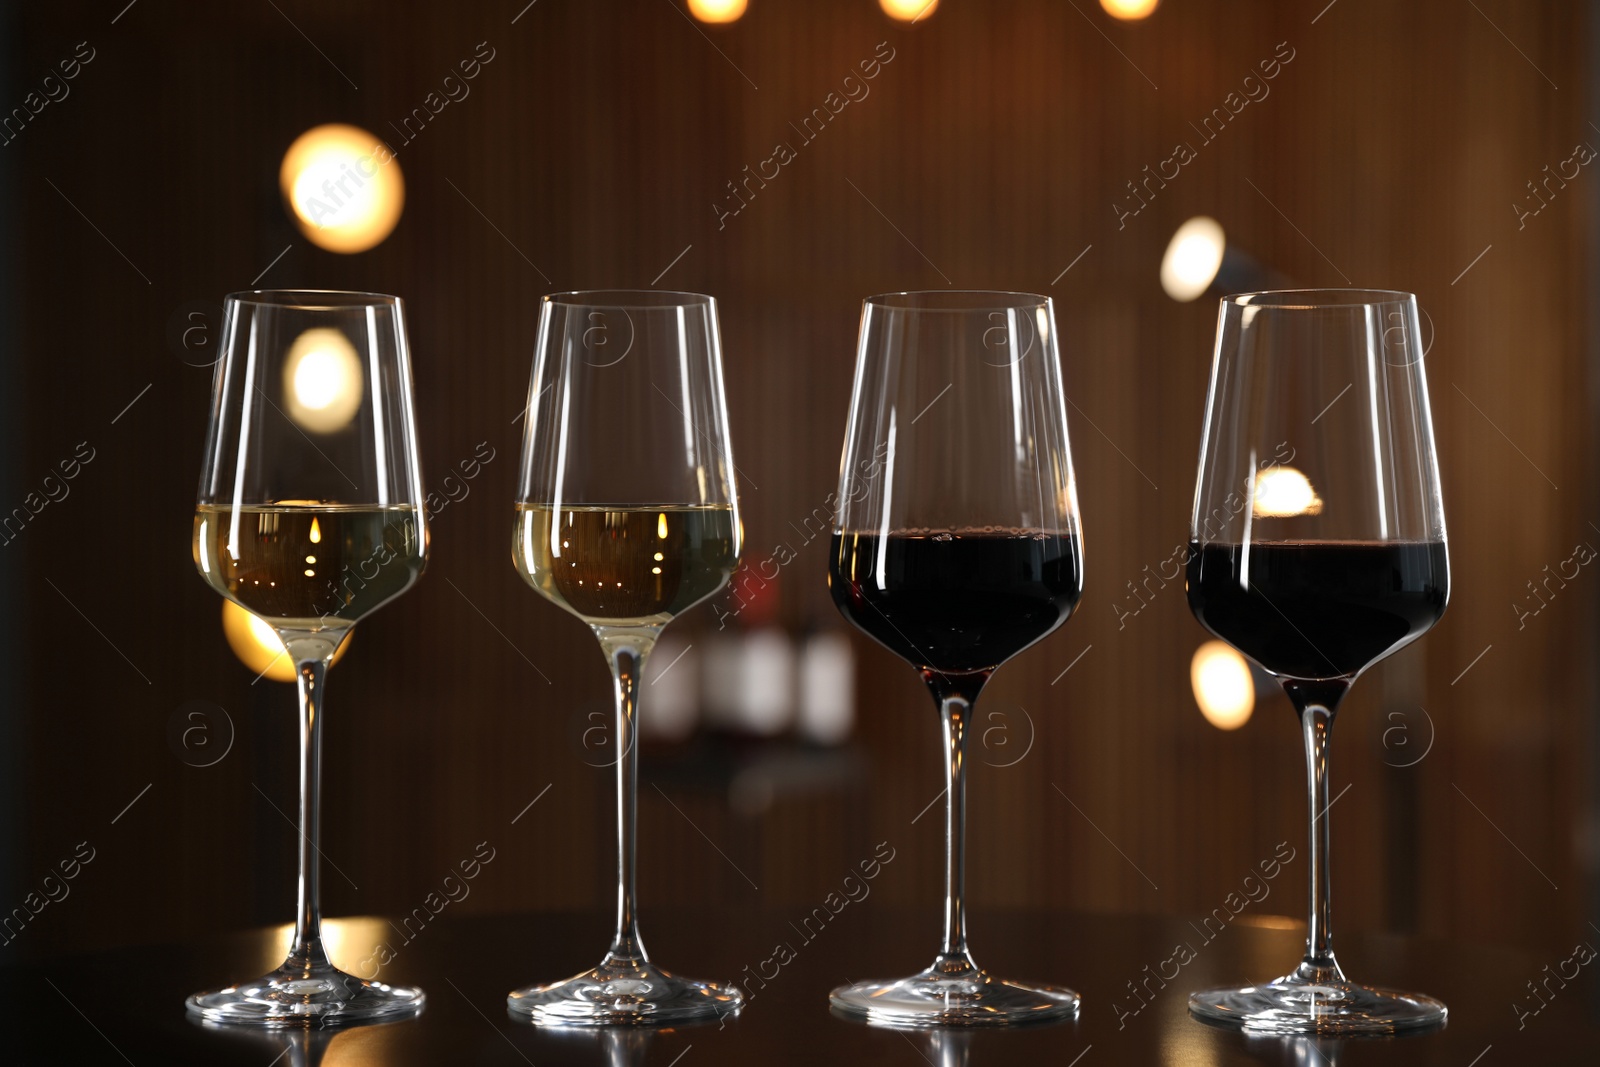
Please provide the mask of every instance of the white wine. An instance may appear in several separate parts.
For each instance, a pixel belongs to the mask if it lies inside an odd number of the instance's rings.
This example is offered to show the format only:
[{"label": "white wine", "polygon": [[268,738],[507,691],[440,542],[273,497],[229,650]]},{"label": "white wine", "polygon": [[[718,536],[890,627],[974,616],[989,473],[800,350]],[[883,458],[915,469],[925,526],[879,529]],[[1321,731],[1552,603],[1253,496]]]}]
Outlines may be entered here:
[{"label": "white wine", "polygon": [[279,629],[310,631],[345,628],[412,586],[427,561],[419,508],[412,505],[384,507],[299,503],[235,508],[203,504],[196,510],[193,551],[199,572],[216,591]]},{"label": "white wine", "polygon": [[518,504],[514,537],[515,568],[535,590],[591,624],[626,625],[661,625],[725,585],[737,562],[737,543],[731,506],[661,506],[645,507],[569,506],[556,510],[547,505]]}]

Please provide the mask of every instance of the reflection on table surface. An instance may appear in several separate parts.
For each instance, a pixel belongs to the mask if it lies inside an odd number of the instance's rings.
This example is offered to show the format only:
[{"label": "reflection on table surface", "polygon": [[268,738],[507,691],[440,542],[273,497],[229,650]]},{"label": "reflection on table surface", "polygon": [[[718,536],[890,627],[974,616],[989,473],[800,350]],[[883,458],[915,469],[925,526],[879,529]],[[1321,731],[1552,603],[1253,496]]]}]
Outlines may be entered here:
[{"label": "reflection on table surface", "polygon": [[[1318,1067],[1384,1064],[1467,1066],[1493,1046],[1480,1064],[1570,1062],[1600,1048],[1600,984],[1587,972],[1549,992],[1536,1016],[1515,1013],[1550,961],[1518,950],[1341,931],[1345,956],[1374,981],[1437,995],[1451,1007],[1449,1026],[1433,1034],[1393,1039],[1322,1039],[1248,1036],[1200,1024],[1187,1016],[1186,993],[1207,986],[1269,977],[1288,969],[1301,953],[1303,926],[1274,916],[1242,917],[1209,939],[1183,918],[978,912],[983,964],[1008,974],[1066,984],[1084,995],[1084,1010],[1076,1022],[1001,1030],[900,1032],[869,1027],[831,1015],[826,994],[835,985],[907,971],[931,959],[926,909],[849,909],[807,940],[784,911],[712,914],[650,912],[652,954],[710,977],[733,978],[750,996],[742,1015],[689,1028],[540,1030],[509,1017],[504,998],[511,988],[576,972],[607,927],[605,914],[535,914],[471,918],[441,917],[421,928],[376,916],[327,921],[333,959],[352,973],[423,985],[429,1004],[418,1020],[334,1030],[251,1031],[193,1024],[182,1010],[187,993],[261,971],[282,957],[282,926],[162,948],[129,949],[0,969],[0,998],[15,1024],[0,1044],[0,1059],[9,1064],[114,1062],[302,1067],[403,1067],[449,1063],[690,1067],[716,1063],[859,1063],[978,1067],[1038,1061],[1081,1067],[1110,1063],[1210,1067],[1244,1063]],[[1175,978],[1169,965],[1179,944],[1194,950]]]}]

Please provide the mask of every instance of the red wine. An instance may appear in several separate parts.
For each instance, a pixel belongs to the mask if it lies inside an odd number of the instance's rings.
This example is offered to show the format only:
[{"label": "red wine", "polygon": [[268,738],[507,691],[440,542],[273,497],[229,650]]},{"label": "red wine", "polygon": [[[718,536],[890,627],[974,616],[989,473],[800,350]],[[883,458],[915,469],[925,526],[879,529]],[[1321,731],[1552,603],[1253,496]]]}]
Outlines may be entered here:
[{"label": "red wine", "polygon": [[1447,550],[1444,542],[1257,542],[1250,545],[1191,543],[1186,577],[1190,608],[1205,627],[1279,677],[1301,679],[1349,678],[1430,628],[1445,611],[1449,582]]},{"label": "red wine", "polygon": [[837,607],[856,626],[920,669],[940,674],[986,673],[1055,629],[1071,612],[1081,596],[1081,566],[1076,539],[1062,534],[1019,530],[969,530],[963,531],[877,534],[846,533],[833,535],[828,584]]}]

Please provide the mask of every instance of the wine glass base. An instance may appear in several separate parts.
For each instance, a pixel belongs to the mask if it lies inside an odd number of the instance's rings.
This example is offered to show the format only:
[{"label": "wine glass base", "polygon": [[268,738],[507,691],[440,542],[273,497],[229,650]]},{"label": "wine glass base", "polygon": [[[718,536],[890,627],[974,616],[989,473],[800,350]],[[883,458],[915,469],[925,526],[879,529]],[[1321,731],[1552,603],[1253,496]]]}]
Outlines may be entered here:
[{"label": "wine glass base", "polygon": [[1001,1026],[1074,1019],[1080,1010],[1080,995],[1062,987],[1030,984],[997,978],[980,969],[950,974],[929,970],[901,980],[858,983],[833,989],[829,998],[834,1011],[871,1024],[902,1029],[920,1029],[941,1027]]},{"label": "wine glass base", "polygon": [[422,1012],[426,996],[420,988],[395,986],[360,979],[330,966],[307,971],[303,968],[285,968],[249,982],[191,996],[186,1005],[188,1013],[210,1023],[263,1027],[306,1026],[328,1027],[409,1018]]},{"label": "wine glass base", "polygon": [[1446,1005],[1429,996],[1366,986],[1346,981],[1314,983],[1291,977],[1256,986],[1210,990],[1189,995],[1189,1012],[1200,1021],[1254,1033],[1341,1035],[1386,1035],[1419,1031],[1443,1026],[1447,1016]]},{"label": "wine glass base", "polygon": [[565,981],[517,990],[507,996],[508,1011],[515,1018],[542,1026],[671,1025],[726,1017],[738,1012],[744,1005],[745,995],[733,984],[695,980],[676,976],[644,960],[634,961],[610,961]]}]

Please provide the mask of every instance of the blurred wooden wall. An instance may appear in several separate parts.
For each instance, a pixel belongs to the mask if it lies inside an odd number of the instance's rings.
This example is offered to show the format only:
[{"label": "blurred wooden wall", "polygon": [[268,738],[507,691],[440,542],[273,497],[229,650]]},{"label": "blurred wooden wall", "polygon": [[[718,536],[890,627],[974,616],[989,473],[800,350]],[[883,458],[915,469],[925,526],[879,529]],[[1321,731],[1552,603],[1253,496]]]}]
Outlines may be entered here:
[{"label": "blurred wooden wall", "polygon": [[[1000,673],[985,700],[1032,749],[1015,767],[975,767],[970,884],[975,906],[1206,913],[1284,839],[1304,855],[1303,765],[1290,711],[1274,696],[1234,734],[1204,723],[1189,692],[1188,659],[1203,636],[1174,582],[1134,616],[1128,590],[1185,541],[1215,304],[1175,305],[1157,286],[1158,258],[1177,223],[1199,212],[1221,219],[1232,241],[1301,283],[1413,289],[1437,332],[1428,360],[1452,544],[1452,607],[1432,635],[1361,682],[1341,719],[1335,763],[1337,923],[1559,948],[1581,933],[1595,830],[1579,813],[1592,787],[1595,615],[1600,575],[1588,567],[1522,626],[1513,607],[1582,540],[1600,546],[1590,402],[1591,166],[1520,223],[1511,205],[1599,131],[1590,124],[1588,20],[1583,4],[1167,1],[1145,24],[1117,25],[1091,1],[950,0],[913,28],[888,20],[871,0],[760,0],[731,28],[697,27],[674,1],[401,6],[282,1],[188,13],[145,4],[34,6],[14,14],[7,108],[87,39],[96,57],[2,152],[13,190],[17,323],[8,483],[21,493],[84,440],[97,459],[0,554],[11,581],[9,737],[25,770],[7,909],[83,839],[99,851],[69,898],[39,915],[17,952],[169,938],[289,917],[293,811],[292,692],[249,677],[221,639],[217,598],[194,575],[187,541],[211,375],[182,363],[171,339],[191,302],[258,285],[381,289],[409,300],[427,478],[437,479],[487,441],[498,456],[432,526],[432,560],[421,587],[364,624],[331,684],[324,842],[329,913],[406,912],[482,840],[498,850],[464,910],[610,908],[612,818],[606,780],[572,744],[572,717],[605,702],[608,683],[590,634],[521,585],[506,557],[520,425],[539,294],[559,288],[656,285],[715,293],[722,301],[730,403],[751,554],[763,555],[834,488],[861,296],[887,290],[952,286],[1035,290],[1056,298],[1087,540],[1087,589],[1078,618]],[[925,910],[933,938],[942,842],[938,814],[912,821],[940,790],[934,712],[911,670],[860,639],[859,738],[870,760],[869,800],[793,802],[752,825],[714,797],[673,808],[643,787],[644,904],[807,910],[878,840],[898,850],[875,900]],[[286,221],[275,187],[280,154],[297,132],[324,121],[352,121],[385,136],[484,41],[494,53],[470,88],[398,151],[409,203],[393,238],[355,258],[317,251]],[[168,746],[169,719],[189,699],[222,705],[239,731],[232,752],[213,767],[185,766]],[[784,621],[833,625],[822,546],[808,545],[783,576]],[[893,56],[809,145],[792,129],[866,60]],[[713,207],[782,141],[797,157],[730,218]],[[1197,153],[1135,216],[1114,207],[1182,141]],[[1278,74],[1208,143],[1190,125],[1264,83],[1244,80],[1276,57]],[[1303,857],[1261,910],[1302,913]],[[711,610],[682,627],[706,636]]]}]

